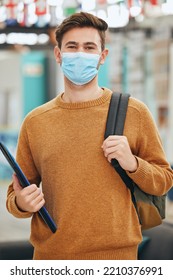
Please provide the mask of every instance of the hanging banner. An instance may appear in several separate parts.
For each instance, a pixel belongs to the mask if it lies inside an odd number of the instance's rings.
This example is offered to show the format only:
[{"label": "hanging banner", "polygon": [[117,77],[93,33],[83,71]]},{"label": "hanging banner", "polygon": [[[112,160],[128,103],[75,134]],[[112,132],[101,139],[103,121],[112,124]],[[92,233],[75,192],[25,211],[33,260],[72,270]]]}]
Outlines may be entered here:
[{"label": "hanging banner", "polygon": [[150,0],[151,4],[156,6],[157,4],[158,6],[158,0]]},{"label": "hanging banner", "polygon": [[47,11],[47,5],[46,0],[37,0],[35,1],[36,7],[35,11],[36,15],[40,16],[41,15],[45,15]]},{"label": "hanging banner", "polygon": [[5,0],[4,3],[7,10],[7,19],[16,19],[17,17],[17,10],[18,0]]},{"label": "hanging banner", "polygon": [[131,8],[133,4],[133,0],[129,0],[127,1],[128,3],[128,7]]},{"label": "hanging banner", "polygon": [[99,0],[95,1],[98,2],[96,3],[102,5],[103,4],[107,4],[107,0]]},{"label": "hanging banner", "polygon": [[64,14],[65,16],[69,16],[75,13],[76,12],[79,5],[77,1],[75,0],[64,0],[63,5]]},{"label": "hanging banner", "polygon": [[36,0],[35,2],[36,6],[35,9],[35,13],[38,17],[38,19],[36,23],[36,26],[41,27],[42,27],[46,26],[47,22],[46,16],[47,12],[47,1],[45,0]]}]

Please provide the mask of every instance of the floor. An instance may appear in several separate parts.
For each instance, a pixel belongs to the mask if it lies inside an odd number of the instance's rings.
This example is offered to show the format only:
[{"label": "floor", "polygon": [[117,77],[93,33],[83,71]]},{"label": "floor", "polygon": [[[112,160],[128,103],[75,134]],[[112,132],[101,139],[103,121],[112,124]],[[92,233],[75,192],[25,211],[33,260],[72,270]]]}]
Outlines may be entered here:
[{"label": "floor", "polygon": [[[9,241],[28,240],[30,235],[30,219],[18,219],[14,217],[10,214],[9,213],[6,208],[6,198],[7,186],[8,186],[7,182],[5,182],[0,184],[0,242]],[[166,209],[166,218],[165,220],[170,222],[173,223],[173,201],[168,200],[167,198]]]}]

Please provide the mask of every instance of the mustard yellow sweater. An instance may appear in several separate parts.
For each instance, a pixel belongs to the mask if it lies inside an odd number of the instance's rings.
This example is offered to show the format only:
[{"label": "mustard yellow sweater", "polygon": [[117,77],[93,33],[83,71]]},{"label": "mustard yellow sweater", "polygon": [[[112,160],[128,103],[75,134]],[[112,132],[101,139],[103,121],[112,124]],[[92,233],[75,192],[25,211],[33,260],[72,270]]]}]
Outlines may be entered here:
[{"label": "mustard yellow sweater", "polygon": [[[30,182],[39,185],[41,181],[46,203],[46,207],[59,227],[54,235],[37,213],[33,215],[31,225],[31,242],[34,247],[34,259],[136,259],[138,245],[141,241],[141,231],[136,212],[131,199],[130,193],[118,175],[103,154],[101,146],[103,142],[108,108],[111,95],[111,90],[105,89],[103,95],[95,100],[79,103],[63,103],[61,95],[34,110],[25,118],[20,132],[17,153],[17,160]],[[137,157],[139,166],[136,172],[128,174],[143,190],[152,194],[161,195],[171,187],[173,180],[173,174],[165,157],[157,130],[146,105],[130,97],[124,133],[127,137],[132,151]],[[7,196],[7,209],[15,216],[21,218],[29,217],[33,214],[20,211],[15,202],[15,195],[11,184]]]}]

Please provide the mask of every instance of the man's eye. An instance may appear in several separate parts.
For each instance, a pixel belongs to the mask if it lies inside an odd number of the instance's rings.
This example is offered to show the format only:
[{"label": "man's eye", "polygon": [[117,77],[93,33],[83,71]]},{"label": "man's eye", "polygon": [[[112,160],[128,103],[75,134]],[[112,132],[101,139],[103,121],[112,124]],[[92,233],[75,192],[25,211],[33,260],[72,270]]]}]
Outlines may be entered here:
[{"label": "man's eye", "polygon": [[96,50],[96,48],[92,46],[88,46],[84,48],[86,49],[84,50],[92,52]]},{"label": "man's eye", "polygon": [[68,48],[76,48],[76,46],[68,46]]}]

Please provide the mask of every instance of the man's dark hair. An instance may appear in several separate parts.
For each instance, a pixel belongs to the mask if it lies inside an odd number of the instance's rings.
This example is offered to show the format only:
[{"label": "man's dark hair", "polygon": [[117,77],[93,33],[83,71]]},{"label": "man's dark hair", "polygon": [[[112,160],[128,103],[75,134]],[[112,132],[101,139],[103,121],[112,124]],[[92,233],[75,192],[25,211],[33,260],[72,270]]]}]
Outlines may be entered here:
[{"label": "man's dark hair", "polygon": [[101,47],[103,51],[105,47],[105,39],[106,35],[105,32],[108,28],[108,24],[103,20],[89,13],[84,12],[80,12],[72,15],[67,18],[57,27],[55,32],[56,40],[58,44],[58,47],[61,49],[63,35],[68,31],[74,28],[77,28],[90,27],[94,28],[99,31],[98,32],[100,36],[101,42]]}]

